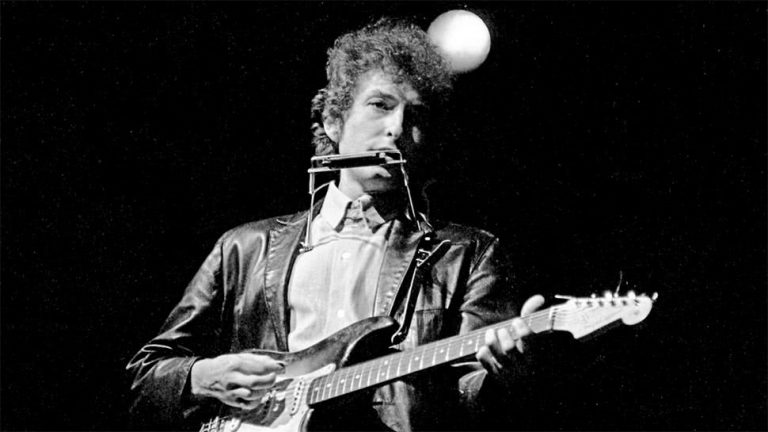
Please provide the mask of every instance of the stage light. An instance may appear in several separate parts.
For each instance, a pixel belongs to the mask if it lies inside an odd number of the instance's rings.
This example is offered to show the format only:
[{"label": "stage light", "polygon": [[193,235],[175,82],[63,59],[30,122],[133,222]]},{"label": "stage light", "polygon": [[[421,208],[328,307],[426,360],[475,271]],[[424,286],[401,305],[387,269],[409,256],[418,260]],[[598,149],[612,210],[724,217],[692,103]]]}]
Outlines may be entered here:
[{"label": "stage light", "polygon": [[455,72],[461,73],[473,70],[485,61],[490,50],[491,39],[488,28],[482,19],[474,13],[464,10],[451,10],[440,15],[432,22],[427,31],[431,39],[448,61]]}]

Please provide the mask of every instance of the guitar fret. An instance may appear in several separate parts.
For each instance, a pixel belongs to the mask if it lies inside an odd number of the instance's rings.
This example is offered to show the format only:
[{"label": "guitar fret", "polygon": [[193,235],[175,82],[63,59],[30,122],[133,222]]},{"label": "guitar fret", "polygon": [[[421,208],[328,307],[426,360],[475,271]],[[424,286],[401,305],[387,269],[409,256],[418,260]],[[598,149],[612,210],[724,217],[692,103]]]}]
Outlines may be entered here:
[{"label": "guitar fret", "polygon": [[354,371],[352,370],[348,370],[348,371],[345,378],[346,382],[344,386],[345,392],[346,393],[350,392],[352,391],[352,387],[354,383],[354,374],[353,376]]},{"label": "guitar fret", "polygon": [[371,385],[371,369],[368,369],[368,380],[365,382],[367,382],[366,387],[370,387]]},{"label": "guitar fret", "polygon": [[337,377],[336,393],[337,396],[340,395],[344,394],[344,387],[347,381],[345,376],[344,375],[345,371],[341,371]]},{"label": "guitar fret", "polygon": [[336,388],[338,384],[338,375],[334,374],[330,376],[329,380],[329,384],[328,388],[329,398],[332,398],[338,396],[338,393],[336,392]]},{"label": "guitar fret", "polygon": [[389,374],[388,367],[389,363],[386,359],[385,361],[381,362],[384,370],[382,371],[381,376],[382,378],[380,382],[385,381],[389,378]]},{"label": "guitar fret", "polygon": [[452,359],[461,357],[462,353],[461,352],[461,344],[458,344],[454,342],[450,342],[448,346],[447,351],[448,352],[447,356],[448,359]]},{"label": "guitar fret", "polygon": [[377,378],[379,383],[386,381],[387,377],[387,366],[384,362],[380,362],[379,368],[378,370],[378,374]]},{"label": "guitar fret", "polygon": [[343,374],[341,378],[341,390],[340,394],[348,393],[347,392],[347,387],[350,383],[351,380],[348,371],[346,372],[342,372]]},{"label": "guitar fret", "polygon": [[313,384],[312,398],[313,402],[317,402],[321,400],[322,398],[322,379],[325,377],[319,377],[313,380],[314,386]]},{"label": "guitar fret", "polygon": [[321,388],[318,383],[320,379],[316,379],[312,381],[311,386],[311,390],[309,394],[310,401],[311,403],[315,403],[319,401],[320,394],[320,390]]},{"label": "guitar fret", "polygon": [[332,384],[329,380],[330,376],[325,378],[323,384],[324,384],[323,391],[323,399],[329,399],[331,394],[331,388]]},{"label": "guitar fret", "polygon": [[320,401],[324,399],[324,392],[326,376],[323,376],[316,379],[318,391],[317,392],[317,401]]},{"label": "guitar fret", "polygon": [[346,386],[347,390],[346,391],[347,393],[352,391],[354,387],[354,379],[355,370],[349,368],[347,374],[346,379],[347,381]]},{"label": "guitar fret", "polygon": [[360,386],[362,374],[359,368],[355,367],[353,371],[354,375],[354,379],[350,387],[350,390],[357,390],[361,388]]}]

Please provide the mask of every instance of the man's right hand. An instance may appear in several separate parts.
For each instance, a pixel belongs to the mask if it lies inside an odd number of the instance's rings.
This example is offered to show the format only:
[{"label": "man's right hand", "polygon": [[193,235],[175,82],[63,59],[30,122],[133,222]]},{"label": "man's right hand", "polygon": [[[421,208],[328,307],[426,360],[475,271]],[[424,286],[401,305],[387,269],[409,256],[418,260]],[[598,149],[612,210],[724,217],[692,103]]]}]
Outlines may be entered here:
[{"label": "man's right hand", "polygon": [[267,356],[250,353],[240,353],[236,354],[227,354],[209,359],[201,359],[194,363],[191,370],[191,392],[194,397],[213,397],[230,406],[243,409],[253,409],[259,404],[260,394],[254,390],[270,387],[276,381],[276,375],[284,370],[284,364]]}]

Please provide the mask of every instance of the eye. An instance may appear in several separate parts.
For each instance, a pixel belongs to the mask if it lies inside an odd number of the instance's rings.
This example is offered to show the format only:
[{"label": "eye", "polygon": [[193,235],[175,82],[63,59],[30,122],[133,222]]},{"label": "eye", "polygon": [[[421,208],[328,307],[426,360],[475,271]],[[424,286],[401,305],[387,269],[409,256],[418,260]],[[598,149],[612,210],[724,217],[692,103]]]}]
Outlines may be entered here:
[{"label": "eye", "polygon": [[368,105],[372,106],[377,109],[382,110],[388,110],[389,108],[389,104],[383,99],[377,98],[376,98],[369,100]]}]

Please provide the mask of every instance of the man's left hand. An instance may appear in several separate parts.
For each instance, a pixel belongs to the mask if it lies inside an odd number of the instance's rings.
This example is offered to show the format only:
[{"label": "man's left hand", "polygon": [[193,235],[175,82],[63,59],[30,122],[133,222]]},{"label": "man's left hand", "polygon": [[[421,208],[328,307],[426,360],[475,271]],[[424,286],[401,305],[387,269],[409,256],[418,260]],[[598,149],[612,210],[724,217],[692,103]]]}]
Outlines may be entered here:
[{"label": "man's left hand", "polygon": [[[520,365],[513,364],[526,349],[526,340],[532,333],[529,327],[522,318],[512,319],[513,332],[503,328],[495,330],[490,328],[485,335],[485,345],[476,353],[476,358],[489,373],[508,375],[515,369],[518,373]],[[542,295],[534,295],[526,301],[521,310],[520,316],[526,316],[532,313],[542,306],[545,300]]]}]

